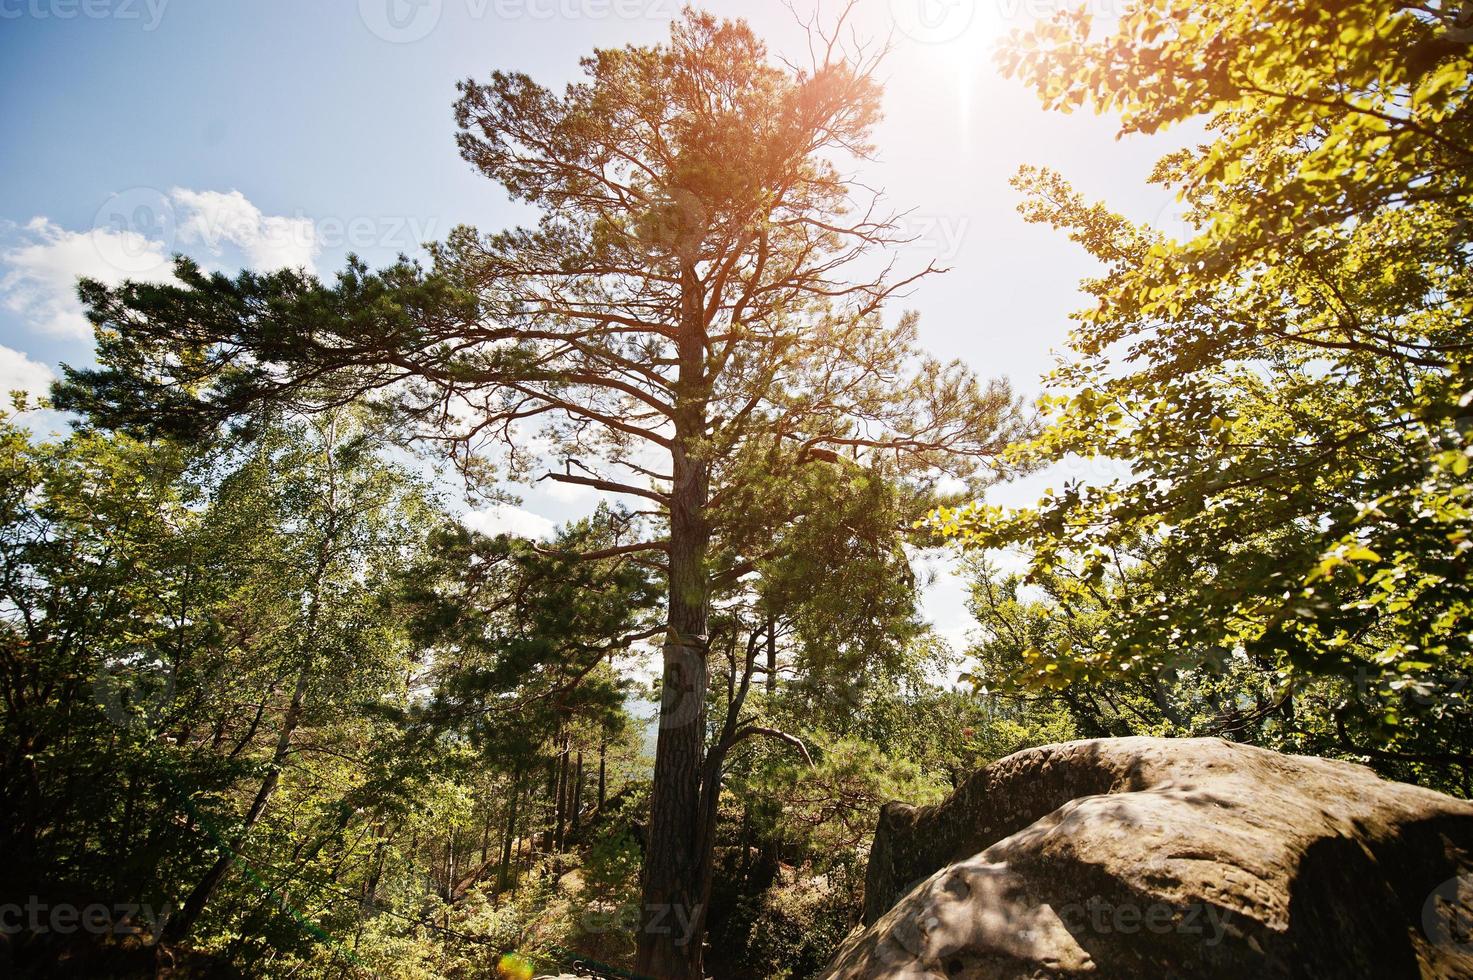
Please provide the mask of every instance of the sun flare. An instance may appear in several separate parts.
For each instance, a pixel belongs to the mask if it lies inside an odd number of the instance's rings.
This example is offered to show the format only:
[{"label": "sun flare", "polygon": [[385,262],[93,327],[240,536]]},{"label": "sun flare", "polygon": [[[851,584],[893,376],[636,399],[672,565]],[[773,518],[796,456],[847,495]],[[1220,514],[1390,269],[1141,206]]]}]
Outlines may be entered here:
[{"label": "sun flare", "polygon": [[1021,9],[1002,0],[913,0],[917,5],[915,16],[922,28],[930,28],[928,57],[934,58],[937,66],[953,78],[959,125],[966,131],[973,106],[973,91],[986,71],[1002,39],[1016,26],[1017,15]]}]

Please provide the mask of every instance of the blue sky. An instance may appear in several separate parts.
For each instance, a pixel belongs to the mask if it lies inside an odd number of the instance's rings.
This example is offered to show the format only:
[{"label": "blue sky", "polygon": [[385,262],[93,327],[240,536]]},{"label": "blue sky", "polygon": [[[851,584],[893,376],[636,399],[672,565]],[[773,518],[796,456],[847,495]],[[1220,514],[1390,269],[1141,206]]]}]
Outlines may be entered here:
[{"label": "blue sky", "polygon": [[[329,276],[350,251],[378,264],[467,222],[489,231],[527,216],[457,156],[451,110],[455,81],[499,68],[525,71],[546,84],[575,78],[578,58],[595,47],[658,41],[680,9],[677,0],[109,0],[0,0],[0,333],[0,389],[40,388],[58,362],[87,363],[92,347],[71,291],[77,274],[106,279],[164,276],[169,253],[182,251],[213,267],[304,265]],[[938,260],[952,271],[923,285],[904,305],[921,312],[923,341],[937,354],[964,358],[983,374],[1005,374],[1030,395],[1067,333],[1069,311],[1083,305],[1075,284],[1092,271],[1089,260],[1061,234],[1023,224],[1007,179],[1023,162],[1050,166],[1132,218],[1171,222],[1170,196],[1144,182],[1153,161],[1172,146],[1158,139],[1116,141],[1111,118],[1043,113],[1030,91],[998,77],[987,54],[999,35],[1055,8],[1062,0],[860,0],[855,19],[860,33],[895,43],[886,68],[886,119],[877,135],[879,158],[865,175],[899,209],[912,209],[913,261]],[[586,494],[535,490],[521,506],[475,515],[482,526],[537,531],[593,506]],[[750,20],[776,53],[803,51],[796,20],[780,0],[711,0],[706,9]],[[956,639],[967,627],[959,582],[945,574],[927,594],[927,610],[944,634]],[[1025,502],[1053,475],[994,491],[998,500]],[[1114,0],[1090,0],[1104,16]]]}]

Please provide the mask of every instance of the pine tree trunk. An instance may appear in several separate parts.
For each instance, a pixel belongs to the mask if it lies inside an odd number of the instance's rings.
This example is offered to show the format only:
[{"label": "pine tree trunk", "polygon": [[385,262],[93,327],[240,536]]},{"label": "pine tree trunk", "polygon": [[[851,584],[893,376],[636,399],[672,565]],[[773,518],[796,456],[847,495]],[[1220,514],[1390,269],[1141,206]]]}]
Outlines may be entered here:
[{"label": "pine tree trunk", "polygon": [[496,891],[498,895],[507,888],[517,821],[520,784],[519,775],[514,777],[511,792],[506,830],[501,851],[501,863]]},{"label": "pine tree trunk", "polygon": [[776,624],[773,616],[769,614],[766,625],[766,675],[765,682],[767,694],[771,695],[775,693],[777,682]]},{"label": "pine tree trunk", "polygon": [[524,824],[523,837],[517,840],[513,856],[514,862],[514,867],[511,879],[511,900],[515,901],[522,873],[524,842],[529,828],[530,820],[525,820]]},{"label": "pine tree trunk", "polygon": [[580,829],[581,823],[580,817],[582,804],[582,794],[584,777],[583,754],[581,748],[577,753],[574,774],[570,812],[571,834],[576,837]]},{"label": "pine tree trunk", "polygon": [[555,829],[552,850],[559,853],[563,850],[565,842],[566,797],[568,777],[568,764],[569,752],[566,738],[564,738],[558,761],[557,779],[555,786]]},{"label": "pine tree trunk", "polygon": [[480,863],[483,867],[487,862],[490,845],[490,836],[494,820],[494,814],[491,808],[488,804],[483,823],[480,848]]},{"label": "pine tree trunk", "polygon": [[601,813],[606,801],[606,744],[601,741],[599,749],[598,791],[598,808]]},{"label": "pine tree trunk", "polygon": [[709,496],[709,463],[688,450],[705,435],[705,335],[700,288],[693,265],[682,269],[683,307],[679,346],[680,376],[672,457],[668,598],[668,631],[663,650],[663,675],[648,848],[644,870],[642,920],[635,971],[664,980],[699,980],[701,976],[701,938],[691,926],[700,920],[703,855],[697,853],[702,822],[701,789],[705,747],[709,584],[706,556],[710,535],[705,512]]},{"label": "pine tree trunk", "polygon": [[449,903],[453,903],[456,898],[456,880],[457,868],[456,859],[456,849],[458,834],[458,827],[452,826],[446,852],[446,877],[445,900]]}]

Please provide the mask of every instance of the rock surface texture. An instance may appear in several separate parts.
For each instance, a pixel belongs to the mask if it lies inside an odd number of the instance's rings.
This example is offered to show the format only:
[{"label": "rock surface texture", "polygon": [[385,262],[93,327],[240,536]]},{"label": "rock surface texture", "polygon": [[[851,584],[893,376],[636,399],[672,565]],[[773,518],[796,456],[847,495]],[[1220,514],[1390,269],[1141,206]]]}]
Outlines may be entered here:
[{"label": "rock surface texture", "polygon": [[972,775],[949,800],[925,809],[890,803],[881,816],[868,871],[863,925],[851,935],[825,976],[830,980],[882,978],[1314,978],[1473,978],[1473,804],[1410,785],[1386,782],[1359,765],[1281,754],[1213,739],[1126,738],[1076,742],[1022,751]]}]

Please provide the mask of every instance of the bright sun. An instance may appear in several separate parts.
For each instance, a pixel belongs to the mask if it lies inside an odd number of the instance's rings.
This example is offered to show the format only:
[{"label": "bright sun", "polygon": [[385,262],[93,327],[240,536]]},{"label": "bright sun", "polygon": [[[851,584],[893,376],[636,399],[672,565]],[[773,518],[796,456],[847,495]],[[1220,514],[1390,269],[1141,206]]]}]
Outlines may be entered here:
[{"label": "bright sun", "polygon": [[[957,35],[948,42],[936,45],[940,59],[948,66],[955,79],[959,123],[966,131],[971,114],[974,88],[987,71],[998,43],[1012,27],[1001,11],[1003,0],[955,0],[960,4],[971,8],[971,15]],[[929,2],[946,3],[950,0],[929,0]]]},{"label": "bright sun", "polygon": [[987,70],[998,42],[1016,23],[1024,8],[1023,0],[891,0],[891,8],[899,31],[918,43],[915,49],[937,69],[954,78],[959,125],[966,131],[971,113],[974,89]]},{"label": "bright sun", "polygon": [[934,56],[953,62],[971,60],[986,54],[995,39],[1004,32],[1007,22],[1023,12],[1023,0],[890,0],[896,26],[902,34],[930,49]]}]

